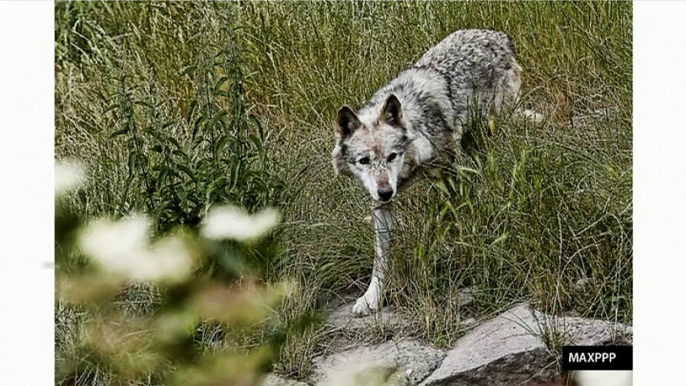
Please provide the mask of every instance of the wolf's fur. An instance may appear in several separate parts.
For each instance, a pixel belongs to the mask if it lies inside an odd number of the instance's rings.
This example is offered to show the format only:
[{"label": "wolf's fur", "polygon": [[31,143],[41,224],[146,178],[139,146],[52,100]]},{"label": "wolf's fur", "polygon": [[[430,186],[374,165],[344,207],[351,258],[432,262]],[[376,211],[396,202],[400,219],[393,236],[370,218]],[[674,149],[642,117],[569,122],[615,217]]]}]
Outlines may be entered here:
[{"label": "wolf's fur", "polygon": [[375,223],[375,261],[370,287],[353,307],[353,313],[362,314],[380,308],[391,227],[390,200],[410,181],[421,174],[423,167],[440,159],[452,160],[459,147],[459,142],[474,112],[487,116],[515,103],[519,95],[521,68],[516,60],[513,42],[506,33],[488,30],[459,30],[450,35],[423,55],[415,64],[377,91],[357,113],[345,105],[339,110],[335,128],[335,147],[332,153],[333,164],[336,172],[353,177],[367,189],[374,202],[373,216]]}]

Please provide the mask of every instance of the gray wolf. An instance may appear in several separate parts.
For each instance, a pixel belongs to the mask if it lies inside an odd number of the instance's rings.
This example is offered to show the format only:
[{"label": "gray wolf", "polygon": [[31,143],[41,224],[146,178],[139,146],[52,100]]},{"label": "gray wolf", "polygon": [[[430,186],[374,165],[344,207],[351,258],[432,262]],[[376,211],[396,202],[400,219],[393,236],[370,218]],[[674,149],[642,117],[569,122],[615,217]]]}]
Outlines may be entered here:
[{"label": "gray wolf", "polygon": [[356,112],[348,106],[341,107],[337,114],[334,132],[335,142],[332,158],[335,173],[354,177],[372,197],[375,239],[375,256],[371,283],[365,294],[357,300],[352,309],[352,313],[363,315],[380,308],[387,263],[391,228],[391,202],[401,189],[423,175],[428,166],[443,161],[453,161],[459,149],[460,140],[475,114],[486,118],[511,106],[513,112],[538,120],[540,116],[533,112],[514,109],[519,97],[522,69],[517,62],[513,40],[506,33],[489,30],[469,29],[456,31],[428,51],[413,65],[381,88]]}]

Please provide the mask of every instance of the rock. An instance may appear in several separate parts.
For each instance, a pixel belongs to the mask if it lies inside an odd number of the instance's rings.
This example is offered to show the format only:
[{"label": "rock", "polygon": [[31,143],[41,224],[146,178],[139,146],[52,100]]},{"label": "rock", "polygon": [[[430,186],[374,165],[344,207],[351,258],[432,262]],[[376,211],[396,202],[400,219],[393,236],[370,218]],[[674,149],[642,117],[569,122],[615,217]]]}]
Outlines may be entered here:
[{"label": "rock", "polygon": [[492,319],[485,322],[458,340],[453,349],[448,352],[440,367],[423,382],[422,386],[438,385],[501,386],[547,381],[553,377],[556,370],[555,359],[550,351],[543,342],[542,336],[559,340],[558,344],[587,345],[601,344],[613,340],[618,330],[629,331],[627,326],[614,326],[607,322],[573,317],[563,318],[554,318],[539,312],[531,310],[527,305],[519,305]]},{"label": "rock", "polygon": [[577,317],[553,318],[547,316],[550,325],[555,327],[556,331],[564,331],[564,340],[566,345],[596,345],[614,341],[620,341],[624,344],[632,344],[632,326],[628,326],[605,321],[588,319]]},{"label": "rock", "polygon": [[[509,376],[515,376],[523,381],[529,372],[527,365],[533,362],[538,363],[549,360],[544,343],[529,330],[531,325],[536,326],[534,314],[524,305],[510,310],[497,317],[482,324],[457,341],[453,349],[448,352],[441,366],[424,381],[422,385],[452,384],[459,385],[475,382],[477,378],[488,378],[490,382],[498,381],[488,376],[487,373],[498,374],[505,373]],[[524,373],[524,377],[518,377],[519,373]],[[495,382],[488,385],[496,385]]]},{"label": "rock", "polygon": [[314,359],[317,385],[333,385],[338,384],[337,380],[366,370],[373,367],[390,368],[395,368],[407,375],[407,380],[410,385],[415,385],[430,374],[433,370],[439,366],[445,354],[441,351],[413,340],[390,341],[374,346],[365,346],[330,355],[326,357],[319,357]]},{"label": "rock", "polygon": [[[454,347],[447,353],[411,339],[403,332],[410,331],[410,323],[391,307],[385,307],[380,313],[364,317],[353,316],[350,311],[350,304],[338,304],[332,307],[326,322],[333,330],[331,345],[335,353],[325,357],[314,358],[315,374],[312,380],[322,386],[352,385],[373,378],[376,386],[386,385],[385,372],[405,375],[401,384],[429,386],[435,385],[508,386],[517,384],[528,385],[549,385],[557,374],[556,358],[544,341],[557,348],[564,344],[575,345],[595,345],[619,341],[631,343],[632,327],[572,316],[554,317],[532,310],[528,305],[519,305],[494,318],[480,324],[473,318],[465,320],[462,324],[473,329],[457,341]],[[460,299],[467,304],[474,296],[474,289],[465,289]],[[385,340],[392,336],[394,340],[377,345],[370,343]]]},{"label": "rock", "polygon": [[310,386],[305,383],[292,380],[288,380],[280,377],[274,374],[268,374],[265,378],[261,386]]}]

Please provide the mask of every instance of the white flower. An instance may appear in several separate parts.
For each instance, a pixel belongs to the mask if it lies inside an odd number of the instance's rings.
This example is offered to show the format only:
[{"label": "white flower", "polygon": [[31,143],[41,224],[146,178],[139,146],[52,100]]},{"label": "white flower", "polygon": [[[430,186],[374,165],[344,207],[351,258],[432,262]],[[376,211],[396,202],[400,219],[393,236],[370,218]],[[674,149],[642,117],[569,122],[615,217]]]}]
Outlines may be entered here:
[{"label": "white flower", "polygon": [[146,248],[150,223],[146,216],[133,216],[133,217],[116,222],[105,219],[101,219],[91,222],[81,235],[80,243],[80,247],[83,252],[95,258],[104,265],[112,268],[118,264],[124,264],[121,257],[131,255]]},{"label": "white flower", "polygon": [[214,208],[209,212],[204,221],[201,233],[205,238],[215,240],[232,239],[240,241],[245,241],[255,239],[264,235],[280,221],[280,213],[274,209],[266,209],[259,213],[251,215],[239,208],[232,206],[223,206]]},{"label": "white flower", "polygon": [[337,364],[336,369],[329,369],[326,373],[323,380],[316,384],[319,386],[405,386],[409,384],[409,378],[412,373],[411,368],[403,372],[397,368],[392,367],[374,366],[369,368],[367,364],[361,363],[355,363],[351,362],[347,363],[344,362]]},{"label": "white flower", "polygon": [[80,186],[85,178],[85,169],[80,163],[72,162],[59,162],[55,161],[55,195],[57,196],[65,193],[68,191]]},{"label": "white flower", "polygon": [[193,261],[190,251],[182,239],[178,237],[168,237],[149,246],[149,238],[150,220],[144,216],[135,216],[121,221],[98,220],[91,223],[82,233],[79,240],[81,250],[95,260],[104,271],[130,280],[143,281],[180,281],[187,277],[192,269]]}]

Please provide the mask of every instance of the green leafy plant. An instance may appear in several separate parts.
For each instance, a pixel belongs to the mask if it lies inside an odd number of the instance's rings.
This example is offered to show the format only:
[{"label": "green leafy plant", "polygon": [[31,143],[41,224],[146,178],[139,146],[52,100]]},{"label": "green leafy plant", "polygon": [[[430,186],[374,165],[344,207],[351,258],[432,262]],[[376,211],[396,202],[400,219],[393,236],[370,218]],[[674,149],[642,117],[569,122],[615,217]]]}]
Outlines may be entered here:
[{"label": "green leafy plant", "polygon": [[[166,230],[175,223],[197,225],[203,215],[212,204],[230,202],[253,211],[274,200],[284,183],[273,173],[273,166],[266,154],[267,141],[264,129],[258,117],[247,111],[241,50],[235,41],[233,21],[230,13],[224,20],[229,38],[221,44],[210,42],[202,31],[195,37],[202,48],[193,64],[179,70],[178,77],[189,77],[195,86],[183,118],[171,116],[166,105],[170,103],[163,90],[152,81],[141,85],[134,82],[127,70],[128,53],[121,48],[113,48],[119,53],[114,60],[113,80],[116,87],[108,113],[113,114],[118,127],[109,136],[110,141],[122,141],[127,152],[128,173],[116,212],[121,214],[144,209],[152,215],[161,230]],[[155,79],[155,71],[147,66],[145,75],[147,79]]]}]

